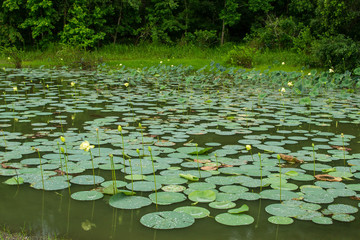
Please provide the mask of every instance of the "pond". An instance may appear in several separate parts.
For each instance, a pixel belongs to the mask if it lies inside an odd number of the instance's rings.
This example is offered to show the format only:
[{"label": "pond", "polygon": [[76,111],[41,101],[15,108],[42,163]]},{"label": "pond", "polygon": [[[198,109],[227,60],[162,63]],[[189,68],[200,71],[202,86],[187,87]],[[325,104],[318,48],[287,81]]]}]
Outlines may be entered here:
[{"label": "pond", "polygon": [[[221,70],[214,73],[192,72],[183,68],[165,69],[160,67],[143,70],[110,70],[93,72],[43,69],[6,69],[0,73],[1,106],[0,111],[0,206],[0,222],[16,232],[23,228],[30,230],[37,236],[57,235],[75,239],[252,239],[354,239],[360,236],[358,229],[360,190],[360,98],[358,94],[325,87],[316,89],[317,95],[313,94],[312,86],[298,85],[314,76],[281,73],[272,75],[283,81],[279,84],[265,83],[258,72],[225,73]],[[250,79],[258,79],[261,84],[256,84]],[[326,75],[330,83],[332,76]],[[287,85],[289,79],[295,83]]]}]

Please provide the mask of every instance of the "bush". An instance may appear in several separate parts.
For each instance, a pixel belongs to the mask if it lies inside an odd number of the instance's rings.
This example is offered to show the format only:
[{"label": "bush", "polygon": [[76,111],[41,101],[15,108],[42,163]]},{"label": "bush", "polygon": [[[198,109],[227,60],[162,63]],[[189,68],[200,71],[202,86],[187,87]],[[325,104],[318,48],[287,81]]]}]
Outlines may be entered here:
[{"label": "bush", "polygon": [[234,46],[234,49],[230,50],[227,54],[225,61],[226,63],[231,65],[244,67],[247,68],[252,68],[253,64],[254,55],[256,54],[257,50],[254,48],[243,46]]},{"label": "bush", "polygon": [[338,72],[342,72],[354,69],[358,66],[360,66],[360,45],[351,39],[343,35],[336,35],[338,36],[324,37],[314,42],[312,46],[312,54],[316,60],[316,64],[321,67],[332,68]]},{"label": "bush", "polygon": [[18,49],[14,46],[10,47],[1,47],[0,45],[0,51],[6,58],[7,56],[8,61],[12,64],[14,64],[15,68],[21,68],[22,66],[22,57],[24,52],[23,51]]},{"label": "bush", "polygon": [[256,41],[256,45],[260,48],[265,48],[274,49],[278,48],[283,49],[287,49],[293,47],[293,38],[298,36],[299,32],[299,26],[295,23],[291,17],[287,18],[277,18],[269,16],[266,22],[264,27],[255,29],[252,29],[252,33],[246,37],[246,40],[250,42]]},{"label": "bush", "polygon": [[216,43],[217,39],[217,35],[215,30],[207,31],[209,30],[198,30],[194,32],[195,38],[195,44],[200,47],[209,47],[215,43]]}]

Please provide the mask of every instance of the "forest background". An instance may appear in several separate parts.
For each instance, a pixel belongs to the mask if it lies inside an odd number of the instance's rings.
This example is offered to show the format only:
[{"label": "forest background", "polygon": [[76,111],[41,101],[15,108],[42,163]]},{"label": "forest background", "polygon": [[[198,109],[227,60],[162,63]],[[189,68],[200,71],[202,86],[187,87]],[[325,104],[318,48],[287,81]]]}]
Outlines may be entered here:
[{"label": "forest background", "polygon": [[250,68],[261,65],[293,65],[314,68],[330,69],[340,72],[354,69],[360,65],[360,1],[354,0],[181,0],[0,0],[0,47],[1,55],[0,64],[7,62],[19,67],[27,61],[51,62],[55,66],[63,65],[91,59],[98,64],[104,61],[114,65],[131,58],[145,62],[151,58],[150,64],[161,59],[168,59],[171,64],[181,63],[187,58],[191,58],[190,63],[201,66],[202,59],[220,60],[225,64]]}]

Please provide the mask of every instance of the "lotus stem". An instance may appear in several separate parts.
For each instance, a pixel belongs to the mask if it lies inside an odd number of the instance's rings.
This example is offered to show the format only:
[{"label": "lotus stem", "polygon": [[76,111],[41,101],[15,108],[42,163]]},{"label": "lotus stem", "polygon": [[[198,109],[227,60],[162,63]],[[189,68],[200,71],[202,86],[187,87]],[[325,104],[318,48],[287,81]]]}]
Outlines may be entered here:
[{"label": "lotus stem", "polygon": [[38,148],[35,149],[38,154],[39,158],[40,165],[40,169],[41,173],[42,181],[43,190],[45,190],[44,183],[43,168],[42,167],[41,156]]},{"label": "lotus stem", "polygon": [[138,149],[136,149],[136,153],[137,152],[139,156],[140,164],[141,175],[143,175],[142,162],[142,160],[140,154],[140,150]]},{"label": "lotus stem", "polygon": [[110,156],[110,160],[112,171],[113,188],[113,192],[115,195],[116,191],[116,177],[115,168],[113,160],[113,154],[108,155]]},{"label": "lotus stem", "polygon": [[[118,125],[118,131],[120,132],[122,140],[122,147],[123,163],[124,167],[126,166],[125,161],[125,151],[124,140],[123,136],[122,129],[121,125]],[[124,168],[124,172],[126,175],[126,168]]]},{"label": "lotus stem", "polygon": [[280,196],[279,194],[280,198],[280,203],[281,201],[281,158],[279,154],[278,153],[277,158],[279,162],[279,172],[280,180],[279,178],[280,182]]},{"label": "lotus stem", "polygon": [[139,123],[139,127],[141,131],[142,141],[143,155],[144,157],[145,155],[144,144],[143,131],[141,123]]},{"label": "lotus stem", "polygon": [[315,146],[313,142],[312,144],[313,154],[313,159],[314,165],[313,174],[315,178]]},{"label": "lotus stem", "polygon": [[197,158],[196,160],[198,168],[199,176],[199,178],[201,178],[200,165],[198,157],[198,144],[195,144],[196,148],[196,152]]},{"label": "lotus stem", "polygon": [[99,149],[99,158],[101,156],[100,151],[100,141],[99,134],[99,130],[100,129],[96,128],[97,136],[97,141]]},{"label": "lotus stem", "polygon": [[262,191],[262,165],[261,158],[261,154],[259,151],[258,155],[260,160],[260,185],[261,183],[260,187],[260,191]]},{"label": "lotus stem", "polygon": [[94,187],[96,185],[95,182],[95,178],[94,163],[92,153],[90,148],[89,150],[92,164],[92,169],[93,175]]},{"label": "lotus stem", "polygon": [[149,145],[148,149],[150,153],[150,156],[152,161],[152,165],[153,171],[154,180],[155,188],[154,186],[155,191],[155,195],[156,209],[158,209],[157,199],[157,195],[156,182],[155,171],[154,162],[152,154],[152,150],[150,146]]},{"label": "lotus stem", "polygon": [[132,168],[131,159],[129,159],[130,168],[131,172],[131,178],[132,190],[132,194],[133,192],[133,175]]},{"label": "lotus stem", "polygon": [[61,170],[63,174],[63,165],[62,161],[61,152],[60,144],[58,141],[57,143],[59,151],[59,157],[61,166]]}]

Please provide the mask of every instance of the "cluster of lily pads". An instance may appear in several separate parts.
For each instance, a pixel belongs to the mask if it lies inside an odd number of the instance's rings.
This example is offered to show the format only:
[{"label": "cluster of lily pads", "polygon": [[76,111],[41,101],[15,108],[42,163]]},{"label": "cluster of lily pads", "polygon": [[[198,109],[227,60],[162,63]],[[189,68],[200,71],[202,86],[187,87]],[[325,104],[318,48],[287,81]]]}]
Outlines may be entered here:
[{"label": "cluster of lily pads", "polygon": [[[119,209],[136,209],[154,205],[154,212],[145,215],[139,220],[144,226],[157,229],[183,228],[191,225],[198,219],[211,216],[211,209],[221,209],[225,212],[215,215],[215,221],[222,224],[235,226],[252,224],[256,219],[248,213],[247,201],[272,200],[271,204],[264,207],[266,212],[270,214],[269,222],[276,224],[291,224],[295,219],[312,221],[318,224],[332,224],[333,220],[345,222],[353,221],[359,206],[357,202],[360,198],[360,153],[356,150],[359,146],[360,96],[347,92],[335,91],[328,88],[339,77],[325,73],[318,75],[303,75],[299,73],[262,74],[254,72],[232,72],[217,66],[211,66],[218,69],[206,74],[200,70],[194,73],[190,69],[161,67],[144,70],[111,70],[104,72],[73,72],[65,70],[33,70],[29,69],[0,71],[0,91],[2,95],[0,113],[0,175],[5,184],[14,185],[29,184],[31,188],[49,191],[68,191],[72,199],[82,201],[93,201],[106,197],[110,206]],[[259,84],[264,84],[270,78],[280,79],[275,88],[255,88],[252,83],[257,80]],[[329,82],[317,88],[317,94],[305,94],[315,80]],[[160,211],[161,205],[185,204],[170,211]],[[86,191],[73,191],[72,185],[81,185],[89,187]],[[352,198],[352,204],[340,203],[343,197]],[[289,162],[280,154],[302,161]],[[353,87],[358,85],[356,78],[350,78]],[[331,177],[325,179],[317,178],[321,173]],[[279,91],[278,86],[282,86],[288,90]],[[341,82],[348,79],[343,75]],[[338,179],[334,183],[327,180]],[[294,83],[286,84],[290,79]],[[270,84],[277,80],[271,79]]]}]

